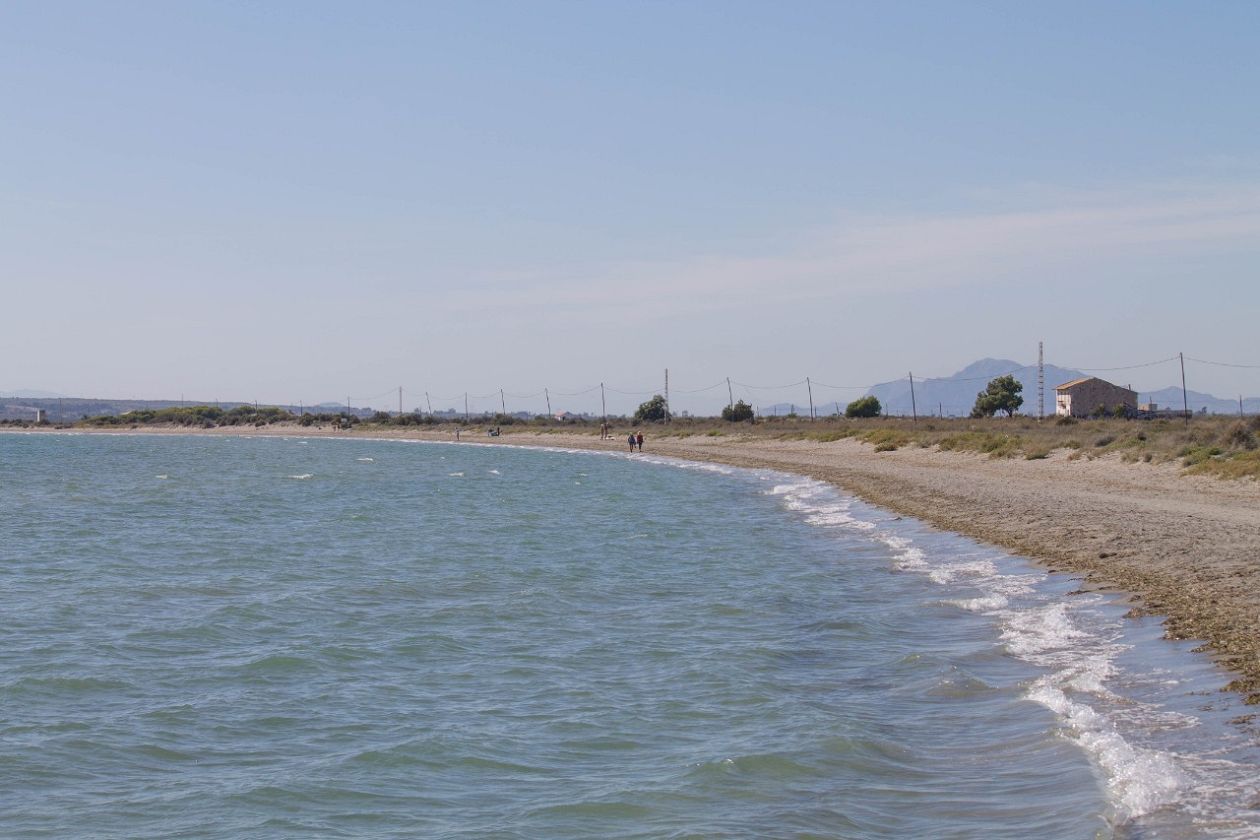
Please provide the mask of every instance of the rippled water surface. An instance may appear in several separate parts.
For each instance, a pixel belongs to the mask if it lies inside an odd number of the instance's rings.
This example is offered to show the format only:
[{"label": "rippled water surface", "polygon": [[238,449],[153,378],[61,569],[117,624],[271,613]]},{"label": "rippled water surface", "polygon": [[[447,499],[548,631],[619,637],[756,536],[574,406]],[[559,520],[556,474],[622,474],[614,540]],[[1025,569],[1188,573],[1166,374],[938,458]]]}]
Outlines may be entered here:
[{"label": "rippled water surface", "polygon": [[1121,597],[1071,593],[1080,584],[994,550],[862,504],[809,479],[639,457],[378,441],[0,434],[0,835],[7,837],[445,837],[452,838],[707,837],[1256,837],[1260,830],[1256,737],[1237,698],[1216,690],[1228,679],[1186,643],[1163,642],[1157,622],[1125,620]]}]

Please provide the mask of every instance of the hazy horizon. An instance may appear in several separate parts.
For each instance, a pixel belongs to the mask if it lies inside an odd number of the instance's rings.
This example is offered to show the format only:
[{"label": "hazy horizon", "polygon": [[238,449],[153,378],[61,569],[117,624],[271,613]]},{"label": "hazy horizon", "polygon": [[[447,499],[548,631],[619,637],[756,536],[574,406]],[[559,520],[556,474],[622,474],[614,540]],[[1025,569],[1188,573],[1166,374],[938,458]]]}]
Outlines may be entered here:
[{"label": "hazy horizon", "polygon": [[[352,401],[381,408],[420,407],[423,395],[569,392],[608,383],[609,411],[623,412],[662,387],[666,367],[678,409],[724,402],[725,377],[760,386],[812,380],[861,387],[906,376],[943,377],[984,356],[1034,363],[1039,340],[1050,363],[1083,369],[1126,367],[1185,354],[1237,367],[1187,362],[1188,387],[1223,397],[1260,395],[1255,326],[1260,317],[1260,115],[1252,102],[1260,82],[1260,5],[1233,1],[1202,7],[1119,3],[997,8],[977,3],[880,5],[836,3],[530,4],[88,4],[8,3],[1,11],[0,274],[7,314],[0,332],[0,391],[27,389],[124,399],[237,399],[286,404]],[[1180,383],[1176,362],[1098,375],[1147,391]],[[825,401],[852,399],[857,388],[825,393]],[[720,383],[721,396],[681,393]]]}]

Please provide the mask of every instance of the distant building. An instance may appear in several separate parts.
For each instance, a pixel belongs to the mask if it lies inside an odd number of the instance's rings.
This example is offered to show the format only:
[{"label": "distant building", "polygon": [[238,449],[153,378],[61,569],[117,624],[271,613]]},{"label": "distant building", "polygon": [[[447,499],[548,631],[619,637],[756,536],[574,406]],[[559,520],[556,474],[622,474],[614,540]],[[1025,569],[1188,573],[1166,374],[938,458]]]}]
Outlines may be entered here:
[{"label": "distant building", "polygon": [[45,409],[39,408],[35,408],[35,420],[36,424],[43,424],[47,422],[47,413]]},{"label": "distant building", "polygon": [[1119,405],[1132,412],[1137,410],[1137,393],[1129,388],[1121,387],[1094,377],[1084,377],[1064,383],[1056,387],[1056,416],[1083,417],[1092,416],[1101,409],[1110,415]]}]

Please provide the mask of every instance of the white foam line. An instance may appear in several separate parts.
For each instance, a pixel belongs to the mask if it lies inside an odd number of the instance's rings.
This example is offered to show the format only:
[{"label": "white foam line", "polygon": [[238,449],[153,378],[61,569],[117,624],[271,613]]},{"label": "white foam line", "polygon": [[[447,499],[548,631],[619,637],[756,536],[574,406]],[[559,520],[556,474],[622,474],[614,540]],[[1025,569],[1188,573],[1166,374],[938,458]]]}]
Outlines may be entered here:
[{"label": "white foam line", "polygon": [[1073,700],[1060,688],[1052,684],[1052,677],[1042,677],[1029,691],[1028,698],[1054,711],[1072,737],[1104,772],[1109,798],[1117,809],[1118,821],[1123,822],[1178,800],[1184,777],[1172,756],[1163,752],[1136,747],[1119,734],[1107,717],[1084,703]]},{"label": "white foam line", "polygon": [[[1084,630],[1073,620],[1070,604],[1037,595],[1036,585],[1045,575],[1003,573],[991,555],[981,552],[944,559],[930,557],[910,536],[886,530],[853,514],[853,500],[840,498],[830,485],[805,477],[777,482],[768,493],[782,498],[784,508],[799,514],[811,525],[865,530],[890,550],[895,569],[922,574],[937,585],[981,590],[977,596],[944,601],[967,611],[992,616],[999,626],[1003,643],[1011,654],[1047,670],[1028,691],[1027,697],[1054,712],[1065,734],[1081,747],[1104,776],[1107,795],[1121,822],[1177,800],[1184,783],[1176,758],[1172,753],[1139,747],[1124,738],[1102,705],[1119,700],[1105,685],[1115,672],[1115,657],[1126,648],[1097,633]],[[1097,698],[1097,709],[1085,697]],[[1012,599],[1021,599],[1021,605],[1012,606]]]}]

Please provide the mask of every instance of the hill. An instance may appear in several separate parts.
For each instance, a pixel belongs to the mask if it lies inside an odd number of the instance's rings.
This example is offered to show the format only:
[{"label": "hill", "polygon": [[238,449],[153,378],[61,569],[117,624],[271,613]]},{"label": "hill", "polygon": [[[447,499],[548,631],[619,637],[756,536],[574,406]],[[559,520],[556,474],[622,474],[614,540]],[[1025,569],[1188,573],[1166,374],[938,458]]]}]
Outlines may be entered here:
[{"label": "hill", "polygon": [[[1023,384],[1024,405],[1021,413],[1037,415],[1037,365],[1022,365],[1014,360],[986,358],[972,363],[949,377],[915,380],[914,397],[919,415],[965,416],[970,413],[978,392],[983,390],[988,382],[995,377],[1010,374]],[[908,378],[874,386],[866,393],[876,396],[884,407],[885,413],[896,415],[909,415],[913,412]],[[1058,384],[1087,375],[1080,371],[1047,364],[1045,368],[1045,412],[1049,415],[1054,413],[1054,389]]]}]

